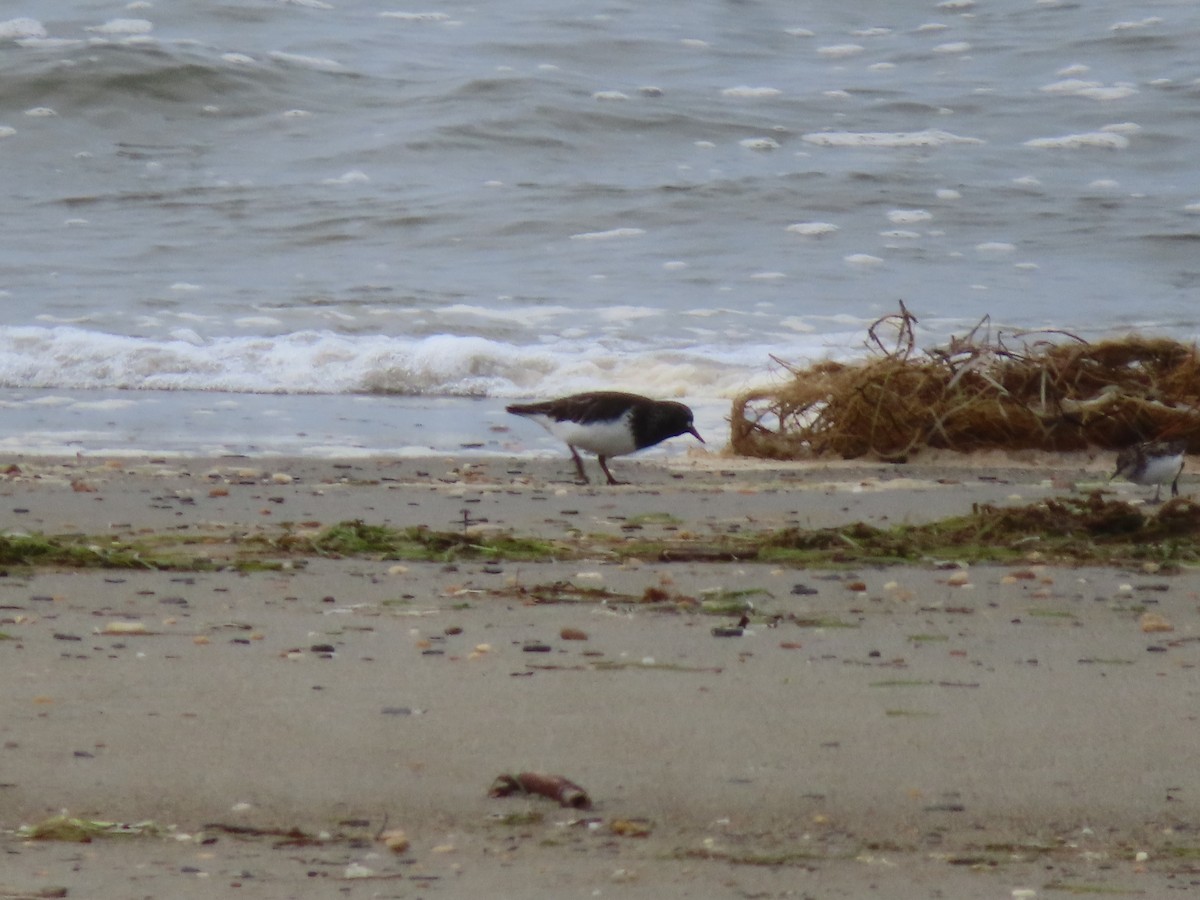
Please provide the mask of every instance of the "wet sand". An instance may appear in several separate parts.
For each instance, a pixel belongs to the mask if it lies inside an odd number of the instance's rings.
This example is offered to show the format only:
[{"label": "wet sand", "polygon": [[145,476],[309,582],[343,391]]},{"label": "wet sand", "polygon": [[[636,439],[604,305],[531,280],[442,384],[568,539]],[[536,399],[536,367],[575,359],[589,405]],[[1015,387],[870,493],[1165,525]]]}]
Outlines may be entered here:
[{"label": "wet sand", "polygon": [[[1094,890],[1160,895],[1200,887],[1195,748],[1200,742],[1200,575],[1022,564],[953,570],[934,565],[815,572],[755,562],[652,562],[610,551],[560,562],[401,563],[366,559],[312,559],[283,572],[8,571],[1,585],[0,824],[6,830],[0,896],[31,896],[61,886],[69,897],[311,896],[390,897],[1040,896]],[[570,460],[16,459],[0,486],[0,512],[8,529],[130,540],[143,533],[268,537],[359,518],[373,524],[509,530],[522,535],[709,536],[779,527],[931,521],[989,502],[1030,502],[1105,479],[1107,460],[934,460],[918,466],[755,465],[699,454],[662,462],[616,461],[613,472],[633,483],[615,488],[571,484]],[[157,823],[167,836],[110,838],[86,844],[25,841],[13,830],[64,811],[85,819]],[[565,775],[589,792],[591,809],[564,809],[541,797],[488,798],[496,775],[528,770]],[[737,617],[700,614],[697,603],[738,592],[760,613],[740,637],[715,636]],[[374,838],[390,828],[404,829],[412,845],[395,855]],[[1142,497],[1146,489],[1113,485],[1124,497]]]}]

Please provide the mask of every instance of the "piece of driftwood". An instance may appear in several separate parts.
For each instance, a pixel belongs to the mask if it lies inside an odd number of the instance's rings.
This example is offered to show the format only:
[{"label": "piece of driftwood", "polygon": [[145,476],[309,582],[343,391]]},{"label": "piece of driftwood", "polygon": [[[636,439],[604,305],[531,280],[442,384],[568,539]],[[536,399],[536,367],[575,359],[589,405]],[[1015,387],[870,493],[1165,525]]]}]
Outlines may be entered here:
[{"label": "piece of driftwood", "polygon": [[523,772],[515,775],[503,774],[497,777],[489,790],[489,797],[506,797],[516,793],[537,794],[554,800],[562,806],[583,809],[591,808],[591,801],[586,791],[563,776],[532,772]]}]

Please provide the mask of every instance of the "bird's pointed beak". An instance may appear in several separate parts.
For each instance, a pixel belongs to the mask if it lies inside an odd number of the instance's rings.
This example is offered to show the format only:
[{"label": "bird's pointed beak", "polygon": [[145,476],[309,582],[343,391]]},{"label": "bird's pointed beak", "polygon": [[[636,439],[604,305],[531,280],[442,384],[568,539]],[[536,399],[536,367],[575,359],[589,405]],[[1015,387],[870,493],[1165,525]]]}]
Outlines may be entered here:
[{"label": "bird's pointed beak", "polygon": [[702,443],[706,443],[704,440],[696,430],[694,426],[688,427],[687,433],[689,433]]}]

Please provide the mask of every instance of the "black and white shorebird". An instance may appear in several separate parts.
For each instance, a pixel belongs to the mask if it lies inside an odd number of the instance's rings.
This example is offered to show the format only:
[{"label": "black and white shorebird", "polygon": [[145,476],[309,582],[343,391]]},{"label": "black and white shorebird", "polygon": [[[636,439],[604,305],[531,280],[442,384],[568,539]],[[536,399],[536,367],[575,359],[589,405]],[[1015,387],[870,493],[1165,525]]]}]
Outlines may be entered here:
[{"label": "black and white shorebird", "polygon": [[631,393],[611,391],[597,391],[577,394],[539,403],[509,405],[506,411],[535,421],[565,443],[571,451],[581,482],[589,483],[578,449],[596,454],[601,468],[610,485],[620,484],[608,469],[607,460],[655,445],[674,436],[690,434],[705,443],[694,427],[692,410],[680,402],[656,400]]},{"label": "black and white shorebird", "polygon": [[1140,443],[1120,451],[1117,457],[1116,470],[1110,478],[1123,477],[1132,482],[1142,485],[1155,485],[1154,503],[1159,502],[1161,486],[1170,482],[1172,498],[1179,495],[1178,480],[1184,465],[1184,457],[1188,444],[1186,440],[1158,441]]}]

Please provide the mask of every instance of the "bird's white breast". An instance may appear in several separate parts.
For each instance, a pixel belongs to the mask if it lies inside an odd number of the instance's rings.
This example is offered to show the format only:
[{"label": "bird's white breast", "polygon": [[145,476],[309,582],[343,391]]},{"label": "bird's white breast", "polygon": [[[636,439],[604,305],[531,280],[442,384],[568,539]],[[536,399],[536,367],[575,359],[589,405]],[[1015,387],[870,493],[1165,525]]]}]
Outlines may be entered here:
[{"label": "bird's white breast", "polygon": [[1145,471],[1136,478],[1136,482],[1147,485],[1171,481],[1178,475],[1182,461],[1182,453],[1171,456],[1147,457]]},{"label": "bird's white breast", "polygon": [[540,424],[556,437],[568,444],[595,454],[607,457],[617,456],[632,453],[636,448],[629,423],[630,414],[626,413],[623,417],[607,422],[594,422],[582,424],[567,420],[557,421],[550,417],[542,415],[529,417]]}]

